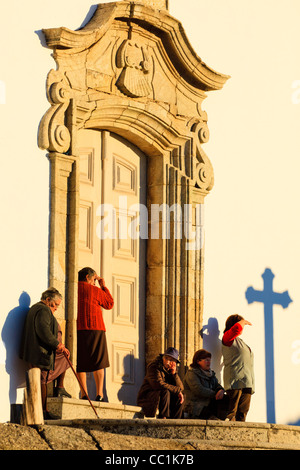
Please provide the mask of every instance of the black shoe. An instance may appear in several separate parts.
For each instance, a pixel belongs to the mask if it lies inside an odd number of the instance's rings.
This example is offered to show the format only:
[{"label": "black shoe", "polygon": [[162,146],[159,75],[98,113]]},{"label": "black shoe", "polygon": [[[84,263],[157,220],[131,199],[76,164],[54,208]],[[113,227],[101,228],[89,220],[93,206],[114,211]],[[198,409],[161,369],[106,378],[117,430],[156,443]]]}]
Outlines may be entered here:
[{"label": "black shoe", "polygon": [[59,420],[61,419],[60,416],[54,414],[48,411],[45,411],[43,412],[44,420]]},{"label": "black shoe", "polygon": [[63,397],[72,398],[70,394],[64,389],[66,388],[60,387],[55,387],[54,392],[54,397]]},{"label": "black shoe", "polygon": [[95,400],[95,401],[102,402],[104,399],[102,396],[98,395],[97,396]]}]

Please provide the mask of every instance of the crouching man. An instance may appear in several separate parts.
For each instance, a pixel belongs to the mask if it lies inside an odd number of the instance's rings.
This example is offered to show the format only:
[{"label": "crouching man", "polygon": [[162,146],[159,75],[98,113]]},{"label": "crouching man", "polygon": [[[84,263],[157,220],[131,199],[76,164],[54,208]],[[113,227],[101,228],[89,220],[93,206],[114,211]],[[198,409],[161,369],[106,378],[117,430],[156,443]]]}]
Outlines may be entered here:
[{"label": "crouching man", "polygon": [[174,347],[169,347],[164,354],[160,354],[148,365],[146,374],[142,385],[138,393],[137,399],[137,403],[142,409],[146,417],[154,417],[158,408],[159,413],[158,418],[165,419],[165,418],[178,419],[182,418],[184,397],[183,394],[183,385],[177,371],[177,365],[181,362],[178,360],[179,352]]}]

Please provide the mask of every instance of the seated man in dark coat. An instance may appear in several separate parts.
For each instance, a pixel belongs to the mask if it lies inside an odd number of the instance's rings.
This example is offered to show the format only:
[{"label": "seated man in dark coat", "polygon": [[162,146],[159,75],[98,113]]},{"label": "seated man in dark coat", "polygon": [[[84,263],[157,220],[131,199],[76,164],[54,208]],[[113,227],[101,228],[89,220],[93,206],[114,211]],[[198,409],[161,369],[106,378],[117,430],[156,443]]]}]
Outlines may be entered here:
[{"label": "seated man in dark coat", "polygon": [[[29,367],[36,367],[41,369],[42,373],[42,380],[41,384],[42,396],[42,402],[45,419],[50,419],[57,418],[50,413],[47,409],[47,380],[44,375],[46,374],[48,379],[49,374],[55,369],[55,365],[57,365],[56,356],[61,356],[65,352],[69,358],[69,352],[59,340],[59,326],[54,314],[61,302],[62,297],[58,290],[54,288],[50,288],[42,294],[40,301],[31,307],[26,317],[21,344],[20,357],[24,360],[29,363]],[[58,371],[60,375],[64,374],[69,365],[65,357],[60,357]],[[52,374],[52,380],[56,375]],[[67,397],[71,395],[66,393]]]},{"label": "seated man in dark coat", "polygon": [[148,365],[146,375],[142,385],[138,393],[137,403],[142,409],[146,417],[154,417],[158,408],[159,412],[158,418],[169,418],[178,419],[182,417],[183,409],[183,385],[177,371],[178,358],[179,354],[175,348],[169,347],[164,354],[160,354]]}]

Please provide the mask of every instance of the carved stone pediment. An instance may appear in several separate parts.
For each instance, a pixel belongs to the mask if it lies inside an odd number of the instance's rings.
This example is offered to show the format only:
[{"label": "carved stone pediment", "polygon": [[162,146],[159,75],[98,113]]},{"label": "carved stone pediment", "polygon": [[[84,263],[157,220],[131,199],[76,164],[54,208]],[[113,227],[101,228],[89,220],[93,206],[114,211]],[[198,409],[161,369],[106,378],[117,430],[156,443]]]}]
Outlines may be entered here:
[{"label": "carved stone pediment", "polygon": [[[48,98],[51,106],[42,120],[39,131],[39,146],[50,151],[66,153],[73,149],[76,130],[82,127],[121,128],[115,132],[125,133],[128,138],[135,133],[160,150],[172,152],[176,147],[185,163],[178,165],[193,181],[196,186],[206,191],[211,190],[213,179],[212,167],[201,146],[209,137],[206,114],[202,109],[202,103],[208,91],[221,89],[229,76],[215,72],[198,57],[187,39],[181,24],[165,10],[156,10],[145,3],[122,1],[98,5],[93,18],[81,29],[75,32],[64,27],[43,30],[48,47],[53,48],[58,70],[49,72],[47,83]],[[189,156],[185,155],[186,142],[190,142]]]}]

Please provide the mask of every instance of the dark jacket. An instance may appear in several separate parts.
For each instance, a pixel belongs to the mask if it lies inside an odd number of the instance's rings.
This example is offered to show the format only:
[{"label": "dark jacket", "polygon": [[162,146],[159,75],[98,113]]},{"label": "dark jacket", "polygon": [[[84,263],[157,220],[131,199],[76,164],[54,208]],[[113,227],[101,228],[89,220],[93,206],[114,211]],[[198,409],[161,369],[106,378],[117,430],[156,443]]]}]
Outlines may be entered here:
[{"label": "dark jacket", "polygon": [[159,404],[160,392],[165,389],[169,390],[171,393],[178,394],[183,391],[183,385],[177,371],[175,374],[171,374],[164,368],[162,360],[162,355],[159,355],[148,365],[146,375],[137,397],[137,402],[138,406],[142,407],[146,417],[154,417]]},{"label": "dark jacket", "polygon": [[185,376],[183,381],[184,385],[185,403],[185,412],[191,417],[195,418],[199,416],[204,407],[209,405],[210,400],[213,399],[218,391],[224,388],[219,383],[214,371],[212,371],[208,374],[204,372],[201,368],[190,367]]},{"label": "dark jacket", "polygon": [[31,307],[27,315],[24,326],[21,344],[20,355],[21,359],[22,359],[36,367],[43,369],[50,370],[54,370],[55,352],[59,342],[57,339],[58,329],[58,325],[57,321],[49,307],[40,301]]}]

